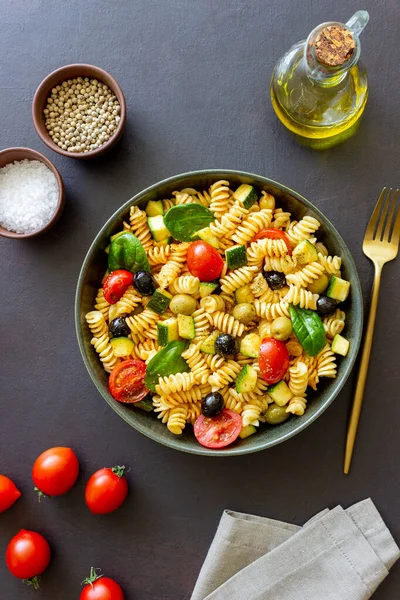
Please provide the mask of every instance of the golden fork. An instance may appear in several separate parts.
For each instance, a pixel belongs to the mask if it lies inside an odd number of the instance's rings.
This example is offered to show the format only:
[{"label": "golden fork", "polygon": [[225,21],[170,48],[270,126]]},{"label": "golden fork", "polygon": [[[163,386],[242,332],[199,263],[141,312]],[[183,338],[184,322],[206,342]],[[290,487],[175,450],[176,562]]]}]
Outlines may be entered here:
[{"label": "golden fork", "polygon": [[350,420],[347,434],[344,467],[344,474],[349,473],[362,404],[367,375],[372,343],[380,286],[382,268],[385,263],[394,259],[398,255],[400,231],[400,210],[397,210],[397,200],[399,193],[399,188],[393,193],[391,188],[387,194],[386,186],[381,193],[366,230],[363,245],[363,253],[374,263],[375,271],[368,322],[364,342],[361,361]]}]

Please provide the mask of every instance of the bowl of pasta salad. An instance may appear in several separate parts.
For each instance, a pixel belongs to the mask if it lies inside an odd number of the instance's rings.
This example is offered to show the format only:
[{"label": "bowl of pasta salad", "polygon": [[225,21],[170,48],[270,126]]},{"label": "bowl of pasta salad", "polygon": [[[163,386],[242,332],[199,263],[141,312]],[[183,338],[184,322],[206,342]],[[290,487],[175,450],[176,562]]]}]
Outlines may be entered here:
[{"label": "bowl of pasta salad", "polygon": [[354,365],[362,333],[362,296],[356,266],[340,234],[316,207],[296,192],[265,177],[237,171],[211,170],[180,174],[160,182],[137,194],[110,217],[94,240],[83,263],[78,282],[75,305],[77,337],[85,365],[100,394],[121,418],[135,429],[162,444],[191,453],[210,455],[237,455],[261,450],[285,441],[312,423],[334,401]]}]

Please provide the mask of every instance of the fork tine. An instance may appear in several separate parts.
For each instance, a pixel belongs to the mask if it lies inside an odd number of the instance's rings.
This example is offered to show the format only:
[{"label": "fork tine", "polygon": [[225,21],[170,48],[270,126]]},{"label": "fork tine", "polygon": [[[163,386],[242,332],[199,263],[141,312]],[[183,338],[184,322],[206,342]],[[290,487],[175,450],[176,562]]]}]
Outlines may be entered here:
[{"label": "fork tine", "polygon": [[374,238],[375,239],[379,241],[381,240],[382,232],[383,231],[386,218],[386,216],[390,203],[392,195],[392,189],[391,187],[387,195],[378,224],[376,232]]},{"label": "fork tine", "polygon": [[387,188],[384,186],[380,195],[373,212],[367,227],[366,233],[366,237],[372,239],[374,235],[375,230],[379,215],[381,211]]},{"label": "fork tine", "polygon": [[394,194],[392,202],[383,234],[382,240],[388,243],[393,232],[393,224],[397,206],[397,201],[399,190],[396,190]]},{"label": "fork tine", "polygon": [[[394,244],[399,245],[400,229],[400,208],[398,208],[397,213],[396,220],[395,220],[391,236],[390,242]],[[399,193],[399,189],[397,189],[396,192],[396,197],[397,199]]]}]

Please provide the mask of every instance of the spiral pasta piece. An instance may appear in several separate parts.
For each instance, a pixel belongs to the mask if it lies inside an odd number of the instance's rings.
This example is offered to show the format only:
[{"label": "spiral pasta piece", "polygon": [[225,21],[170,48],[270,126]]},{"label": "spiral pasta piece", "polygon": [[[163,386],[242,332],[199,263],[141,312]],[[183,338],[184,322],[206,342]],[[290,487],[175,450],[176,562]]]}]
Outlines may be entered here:
[{"label": "spiral pasta piece", "polygon": [[171,194],[175,197],[175,203],[176,205],[197,203],[196,202],[197,198],[196,198],[192,195],[186,190],[181,190],[183,191],[175,191]]},{"label": "spiral pasta piece", "polygon": [[119,360],[114,354],[114,352],[110,342],[108,334],[107,333],[99,337],[92,337],[91,343],[94,347],[99,356],[100,359],[103,364],[104,368],[107,372],[111,372],[113,368]]},{"label": "spiral pasta piece", "polygon": [[270,226],[276,229],[285,229],[289,225],[291,217],[291,213],[283,211],[280,207],[274,211],[273,216],[273,220]]},{"label": "spiral pasta piece", "polygon": [[187,423],[194,425],[194,424],[201,413],[201,406],[202,405],[193,403],[186,406],[187,410],[187,414],[186,419]]},{"label": "spiral pasta piece", "polygon": [[234,270],[224,277],[220,279],[220,283],[223,294],[233,294],[235,290],[247,284],[252,280],[254,276],[257,271],[257,267],[252,266],[250,267],[246,266]]},{"label": "spiral pasta piece", "polygon": [[242,335],[245,329],[245,325],[241,323],[231,315],[221,311],[217,311],[211,315],[212,324],[218,331],[238,337]]},{"label": "spiral pasta piece", "polygon": [[232,239],[239,244],[246,244],[261,230],[270,226],[272,217],[272,210],[266,209],[255,213],[251,213],[237,228],[235,232],[232,236]]},{"label": "spiral pasta piece", "polygon": [[264,319],[259,323],[258,330],[259,334],[261,338],[262,339],[266,338],[271,337],[271,321],[269,321],[265,319]]},{"label": "spiral pasta piece", "polygon": [[195,344],[192,343],[182,354],[182,357],[185,359],[189,366],[196,382],[202,384],[206,384],[211,373],[211,372],[203,355]]},{"label": "spiral pasta piece", "polygon": [[123,295],[117,303],[110,305],[108,317],[110,322],[119,316],[125,315],[130,313],[141,303],[142,297],[137,294],[133,287],[134,286],[129,286]]},{"label": "spiral pasta piece", "polygon": [[178,277],[186,260],[187,251],[189,243],[173,244],[171,248],[171,253],[167,263],[163,265],[159,273],[157,274],[156,279],[161,288],[165,289],[167,287]]},{"label": "spiral pasta piece", "polygon": [[218,295],[210,295],[205,297],[200,300],[200,305],[206,312],[211,314],[216,312],[225,310],[225,302],[224,298]]},{"label": "spiral pasta piece", "polygon": [[193,341],[197,343],[205,339],[209,335],[210,331],[210,322],[208,313],[206,313],[202,307],[198,308],[192,315],[194,321],[195,337]]},{"label": "spiral pasta piece", "polygon": [[323,268],[325,269],[326,273],[339,277],[340,277],[340,272],[342,259],[338,256],[326,256],[322,253],[318,253],[318,261]]},{"label": "spiral pasta piece", "polygon": [[132,206],[130,210],[130,223],[132,232],[134,233],[141,243],[144,249],[147,250],[153,246],[153,241],[151,233],[148,224],[147,217],[146,213],[138,208],[138,206]]},{"label": "spiral pasta piece", "polygon": [[269,239],[265,238],[251,243],[247,249],[248,265],[255,265],[259,268],[262,267],[265,257],[279,257],[287,255],[288,251],[285,241],[281,239]]},{"label": "spiral pasta piece", "polygon": [[254,302],[254,307],[256,311],[257,316],[267,320],[272,321],[277,318],[283,316],[290,317],[289,308],[289,302],[283,299],[278,302],[274,303],[268,303],[259,301],[257,298]]},{"label": "spiral pasta piece", "polygon": [[308,264],[300,270],[295,273],[287,274],[286,277],[287,283],[295,285],[298,287],[305,287],[309,284],[318,279],[323,274],[325,269],[323,265],[316,261]]},{"label": "spiral pasta piece", "polygon": [[225,359],[221,356],[216,354],[217,355],[204,354],[204,358],[210,370],[213,372],[221,368],[225,363]]},{"label": "spiral pasta piece", "polygon": [[108,327],[105,319],[101,311],[91,311],[84,316],[91,332],[94,337],[100,337],[108,334]]},{"label": "spiral pasta piece", "polygon": [[242,420],[243,426],[252,425],[258,427],[260,423],[263,419],[263,412],[265,412],[268,407],[268,397],[261,397],[253,400],[249,403],[244,406],[242,414]]},{"label": "spiral pasta piece", "polygon": [[219,393],[223,396],[224,402],[224,407],[237,413],[240,414],[242,413],[244,406],[243,401],[237,398],[238,395],[236,391],[228,386],[224,386],[226,387],[219,389]]},{"label": "spiral pasta piece", "polygon": [[145,361],[145,362],[149,360],[160,348],[157,343],[154,339],[146,339],[145,341],[137,344],[135,344],[131,354],[132,358]]},{"label": "spiral pasta piece", "polygon": [[211,391],[211,387],[209,383],[205,383],[207,384],[195,385],[189,390],[171,393],[166,396],[162,396],[165,405],[167,405],[171,408],[178,405],[183,404],[197,404],[201,403],[203,397]]},{"label": "spiral pasta piece", "polygon": [[206,190],[202,191],[204,192],[197,191],[196,193],[198,198],[199,203],[204,206],[208,208],[210,205],[211,201],[211,197],[208,191]]},{"label": "spiral pasta piece", "polygon": [[300,343],[297,339],[293,338],[294,339],[289,339],[286,343],[286,347],[288,351],[290,356],[295,357],[300,357],[303,353],[303,348]]},{"label": "spiral pasta piece", "polygon": [[286,294],[289,288],[286,286],[278,290],[271,290],[261,272],[254,279],[250,286],[251,289],[255,297],[261,302],[268,302],[272,303],[279,302]]},{"label": "spiral pasta piece", "polygon": [[[160,319],[159,315],[151,310],[146,308],[142,313],[129,317],[127,317],[126,321],[133,335],[138,334],[142,334],[145,332],[148,337],[153,337],[152,330]],[[157,337],[157,332],[156,335],[154,339]]]},{"label": "spiral pasta piece", "polygon": [[172,199],[163,199],[162,202],[164,213],[164,214],[171,208],[175,205],[175,198],[170,198]]},{"label": "spiral pasta piece", "polygon": [[336,334],[340,334],[343,330],[345,325],[345,313],[339,309],[336,309],[334,313],[331,315],[324,317],[322,321],[324,326],[325,331],[328,339],[333,339]]},{"label": "spiral pasta piece", "polygon": [[331,349],[330,345],[328,344],[317,356],[317,369],[318,377],[324,377],[335,378],[337,374],[336,359],[335,355]]},{"label": "spiral pasta piece", "polygon": [[294,396],[302,396],[305,392],[307,388],[308,384],[308,369],[306,364],[298,360],[295,365],[289,368],[289,382],[288,386]]},{"label": "spiral pasta piece", "polygon": [[196,294],[199,290],[200,281],[198,277],[195,277],[191,275],[181,275],[170,284],[169,289],[172,294]]},{"label": "spiral pasta piece", "polygon": [[95,309],[101,312],[105,318],[108,318],[108,315],[110,304],[105,298],[104,296],[104,292],[102,288],[99,288],[95,301]]},{"label": "spiral pasta piece", "polygon": [[260,208],[263,209],[268,209],[272,211],[273,213],[275,210],[275,204],[276,204],[274,196],[273,196],[264,190],[262,190],[261,193],[261,197],[259,201]]},{"label": "spiral pasta piece", "polygon": [[318,254],[321,254],[326,257],[329,255],[328,249],[326,247],[322,242],[316,242],[315,245]]},{"label": "spiral pasta piece", "polygon": [[307,402],[305,397],[303,396],[294,396],[289,402],[286,409],[286,412],[289,413],[299,416],[303,416],[306,409]]},{"label": "spiral pasta piece", "polygon": [[305,308],[315,310],[317,309],[316,303],[319,297],[320,296],[302,288],[299,288],[295,285],[290,285],[289,290],[286,295],[283,299],[286,303],[291,303],[294,305],[298,305],[302,308]]},{"label": "spiral pasta piece", "polygon": [[162,397],[154,395],[152,399],[153,409],[156,414],[158,419],[160,419],[163,423],[167,423],[170,415],[171,407],[169,403]]},{"label": "spiral pasta piece", "polygon": [[209,207],[212,212],[217,216],[221,216],[225,214],[228,210],[231,196],[231,191],[229,187],[229,182],[225,180],[221,180],[211,185],[210,189],[210,193],[211,199]]},{"label": "spiral pasta piece", "polygon": [[276,271],[284,273],[285,275],[294,271],[297,263],[295,258],[291,256],[287,255],[282,257],[265,257],[264,262],[264,270],[268,272],[269,271]]},{"label": "spiral pasta piece", "polygon": [[[171,248],[170,244],[165,246],[155,246],[148,249],[147,254],[149,261],[150,265],[153,266],[161,264],[165,264],[170,256],[171,252]],[[154,269],[152,269],[152,273],[154,274]]]},{"label": "spiral pasta piece", "polygon": [[215,235],[219,238],[229,238],[236,228],[249,213],[250,212],[238,203],[240,202],[235,202],[232,207],[229,208],[228,212],[222,215],[220,219],[215,221],[210,224],[210,229],[214,235]]},{"label": "spiral pasta piece", "polygon": [[177,392],[182,391],[187,391],[192,388],[195,384],[195,378],[193,372],[183,373],[172,374],[168,376],[158,378],[158,383],[155,387],[156,389],[156,393],[160,395],[166,395]]},{"label": "spiral pasta piece", "polygon": [[215,371],[209,378],[209,382],[212,387],[212,392],[220,389],[227,385],[236,379],[237,374],[241,371],[241,367],[235,360],[229,360],[224,363],[222,367]]},{"label": "spiral pasta piece", "polygon": [[167,422],[167,427],[170,432],[176,435],[181,435],[186,425],[186,420],[188,415],[188,411],[186,406],[177,406],[170,410]]},{"label": "spiral pasta piece", "polygon": [[302,241],[310,238],[312,234],[320,227],[320,222],[313,217],[309,216],[304,216],[299,222],[292,225],[287,229],[287,233],[292,243],[296,245]]}]

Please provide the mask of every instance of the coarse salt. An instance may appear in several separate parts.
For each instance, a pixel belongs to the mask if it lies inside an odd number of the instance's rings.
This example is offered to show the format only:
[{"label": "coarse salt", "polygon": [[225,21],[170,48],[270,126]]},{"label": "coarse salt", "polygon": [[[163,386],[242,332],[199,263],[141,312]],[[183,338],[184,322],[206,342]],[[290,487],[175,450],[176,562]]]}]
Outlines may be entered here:
[{"label": "coarse salt", "polygon": [[6,229],[18,233],[31,233],[43,227],[50,221],[56,210],[59,193],[57,180],[53,172],[43,163],[39,161],[26,159],[8,164],[0,169],[0,225]]}]

